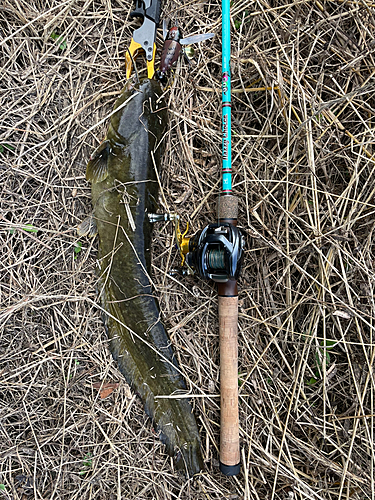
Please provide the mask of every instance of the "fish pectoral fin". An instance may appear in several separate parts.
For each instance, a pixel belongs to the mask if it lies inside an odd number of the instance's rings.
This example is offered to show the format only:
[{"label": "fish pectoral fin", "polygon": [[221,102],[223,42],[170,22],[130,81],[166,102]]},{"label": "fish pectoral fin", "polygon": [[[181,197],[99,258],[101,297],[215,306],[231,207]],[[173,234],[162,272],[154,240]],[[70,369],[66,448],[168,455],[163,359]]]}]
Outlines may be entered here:
[{"label": "fish pectoral fin", "polygon": [[98,232],[97,227],[96,221],[93,215],[91,215],[87,217],[77,226],[77,233],[80,237],[85,236],[93,237],[97,235]]},{"label": "fish pectoral fin", "polygon": [[106,179],[108,175],[108,158],[111,153],[111,149],[110,144],[108,140],[104,140],[97,149],[93,152],[87,165],[86,172],[86,179],[93,183],[97,183],[102,181]]}]

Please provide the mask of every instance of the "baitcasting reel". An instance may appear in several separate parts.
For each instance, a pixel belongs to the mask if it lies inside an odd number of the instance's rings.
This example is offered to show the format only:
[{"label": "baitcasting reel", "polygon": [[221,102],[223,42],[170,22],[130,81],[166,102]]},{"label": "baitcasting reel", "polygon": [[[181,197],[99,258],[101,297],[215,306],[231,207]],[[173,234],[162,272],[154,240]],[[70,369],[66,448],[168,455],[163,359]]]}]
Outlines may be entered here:
[{"label": "baitcasting reel", "polygon": [[237,280],[241,270],[245,240],[242,231],[235,226],[229,223],[215,223],[207,225],[204,229],[199,231],[191,237],[186,237],[189,228],[182,234],[179,227],[179,216],[175,214],[149,214],[149,219],[151,223],[162,221],[173,221],[175,224],[175,233],[177,244],[182,260],[181,264],[182,266],[186,263],[189,274],[196,274],[205,279],[211,279],[216,282],[224,283],[230,280]]},{"label": "baitcasting reel", "polygon": [[198,231],[194,236],[187,238],[176,229],[176,236],[181,255],[183,260],[182,265],[185,261],[191,273],[195,272],[205,279],[211,279],[216,282],[226,282],[229,280],[237,280],[240,273],[243,257],[243,251],[245,243],[245,239],[241,231],[236,227],[228,223],[214,223],[207,226],[202,230]]},{"label": "baitcasting reel", "polygon": [[245,241],[241,231],[236,227],[228,223],[216,223],[210,224],[190,238],[189,243],[189,251],[185,257],[188,266],[197,272],[201,277],[205,279],[209,278],[217,282],[225,282],[231,279],[237,280],[239,276],[241,268],[243,256],[243,250]]}]

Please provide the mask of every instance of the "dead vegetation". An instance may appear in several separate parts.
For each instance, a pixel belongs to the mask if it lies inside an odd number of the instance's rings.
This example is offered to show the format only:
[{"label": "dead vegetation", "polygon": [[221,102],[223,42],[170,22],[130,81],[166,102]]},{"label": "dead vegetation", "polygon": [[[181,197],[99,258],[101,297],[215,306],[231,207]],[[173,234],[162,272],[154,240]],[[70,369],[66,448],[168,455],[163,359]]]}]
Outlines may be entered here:
[{"label": "dead vegetation", "polygon": [[[232,10],[233,155],[235,192],[240,200],[240,223],[248,235],[245,265],[240,282],[239,365],[242,474],[236,478],[223,478],[217,467],[219,441],[217,303],[213,285],[191,277],[169,276],[169,271],[179,265],[170,224],[156,228],[154,246],[154,277],[164,318],[181,365],[191,385],[207,469],[194,483],[177,476],[140,404],[121,378],[108,352],[102,321],[95,305],[95,241],[77,239],[75,227],[90,210],[90,192],[84,176],[87,157],[105,134],[105,123],[85,132],[108,115],[125,81],[123,57],[133,29],[127,18],[133,5],[129,0],[3,1],[0,7],[0,243],[1,351],[0,420],[0,497],[7,499],[236,499],[375,500],[374,464],[374,210],[375,30],[374,5],[370,0],[278,2],[233,0]],[[193,232],[215,218],[215,198],[220,189],[221,58],[219,1],[185,2],[184,6],[169,0],[163,3],[163,15],[179,22],[185,34],[215,31],[216,38],[198,47],[190,67],[181,59],[166,94],[171,116],[163,164],[161,209],[180,213]],[[101,400],[100,382],[120,384],[105,387],[110,396]]]}]

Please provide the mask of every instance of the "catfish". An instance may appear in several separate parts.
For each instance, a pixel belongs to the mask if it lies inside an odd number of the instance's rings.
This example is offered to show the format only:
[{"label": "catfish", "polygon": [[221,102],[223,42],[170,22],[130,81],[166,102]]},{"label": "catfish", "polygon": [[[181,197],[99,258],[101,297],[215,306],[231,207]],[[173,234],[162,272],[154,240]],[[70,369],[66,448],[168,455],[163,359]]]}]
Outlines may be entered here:
[{"label": "catfish", "polygon": [[177,467],[191,477],[203,468],[199,433],[191,405],[187,397],[175,398],[186,393],[186,384],[179,368],[168,336],[160,316],[160,309],[151,283],[151,259],[152,225],[148,216],[156,211],[159,188],[156,169],[159,171],[163,136],[167,125],[167,110],[158,81],[146,79],[129,89],[125,89],[115,104],[106,137],[87,163],[86,179],[91,182],[93,213],[77,228],[80,235],[99,235],[98,267],[99,271],[98,290],[99,301],[104,312],[104,320],[109,340],[109,348],[127,382],[142,399],[145,411],[152,420],[155,428],[169,455],[173,456]]}]

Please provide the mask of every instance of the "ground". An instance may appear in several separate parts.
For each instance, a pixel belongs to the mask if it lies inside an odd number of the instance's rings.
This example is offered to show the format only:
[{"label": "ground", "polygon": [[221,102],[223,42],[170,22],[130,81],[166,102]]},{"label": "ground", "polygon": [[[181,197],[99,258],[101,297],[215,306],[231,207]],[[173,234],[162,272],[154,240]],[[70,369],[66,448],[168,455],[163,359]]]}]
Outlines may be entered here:
[{"label": "ground", "polygon": [[[0,255],[0,370],[0,497],[7,499],[195,499],[313,500],[375,499],[374,404],[374,210],[375,20],[372,0],[299,1],[233,0],[231,8],[233,113],[233,186],[240,203],[239,224],[247,238],[243,271],[239,283],[239,356],[241,475],[226,479],[218,470],[219,422],[219,380],[217,295],[213,283],[169,272],[179,267],[171,224],[162,224],[154,231],[153,274],[162,316],[189,387],[201,435],[206,469],[198,478],[188,481],[177,475],[139,401],[119,373],[109,353],[95,293],[97,241],[76,235],[76,227],[90,211],[90,188],[84,177],[88,156],[104,137],[108,115],[125,82],[124,59],[135,23],[128,20],[134,3],[123,0],[3,0],[0,6]],[[162,3],[162,17],[179,23],[185,35],[214,31],[216,37],[195,47],[194,60],[180,59],[165,90],[170,116],[161,173],[160,211],[180,213],[191,234],[215,219],[215,200],[220,190],[221,144],[221,13],[219,1],[177,3],[170,0]],[[136,67],[142,77],[146,65],[138,58]],[[157,41],[159,55],[163,37],[161,29]],[[102,384],[112,384],[104,395]]]}]

